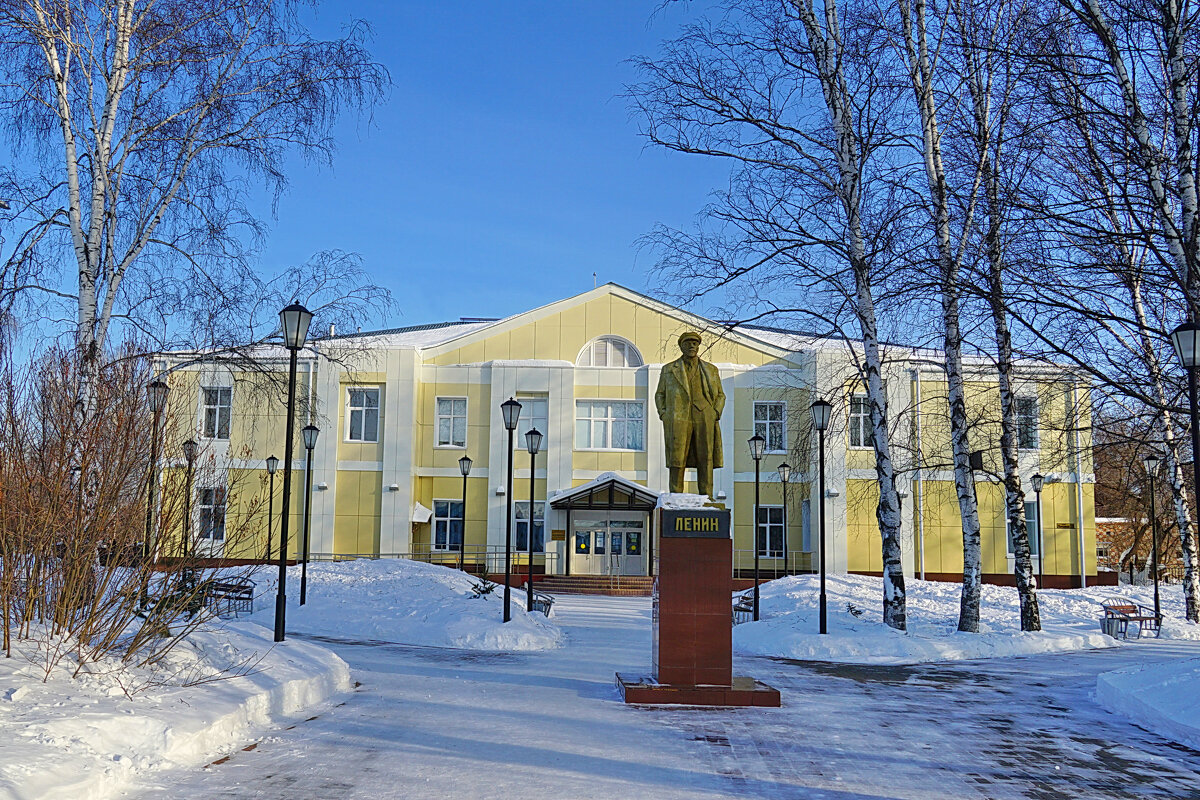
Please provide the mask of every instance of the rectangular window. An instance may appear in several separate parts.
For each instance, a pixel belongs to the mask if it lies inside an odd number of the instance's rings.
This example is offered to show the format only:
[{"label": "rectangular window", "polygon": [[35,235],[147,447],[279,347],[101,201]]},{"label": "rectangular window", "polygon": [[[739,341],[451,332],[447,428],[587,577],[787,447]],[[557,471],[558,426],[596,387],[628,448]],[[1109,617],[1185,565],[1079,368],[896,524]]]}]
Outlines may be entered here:
[{"label": "rectangular window", "polygon": [[467,398],[459,398],[437,397],[436,402],[436,415],[437,447],[465,447],[467,430]]},{"label": "rectangular window", "polygon": [[858,448],[870,448],[874,446],[873,435],[868,398],[864,395],[856,395],[851,398],[850,405],[849,430],[850,436],[850,446]]},{"label": "rectangular window", "polygon": [[525,434],[529,430],[536,428],[543,436],[539,453],[543,453],[547,450],[548,434],[548,401],[546,397],[531,397],[518,395],[516,399],[521,403],[522,407],[519,418],[517,432],[514,438],[514,449],[519,451],[528,449]]},{"label": "rectangular window", "polygon": [[802,546],[803,552],[812,552],[811,537],[811,528],[812,524],[810,500],[805,499],[801,501]]},{"label": "rectangular window", "polygon": [[463,539],[464,507],[461,500],[434,500],[434,525],[432,541],[432,550],[437,551],[457,551],[461,550]]},{"label": "rectangular window", "polygon": [[1039,450],[1039,433],[1038,404],[1036,398],[1016,398],[1016,408],[1018,443],[1019,449],[1030,450]]},{"label": "rectangular window", "polygon": [[[528,552],[529,514],[529,501],[519,501],[515,504],[515,542],[514,547],[519,552]],[[544,502],[539,501],[534,504],[533,537],[533,552],[539,553],[544,551],[544,520],[545,506]]]},{"label": "rectangular window", "polygon": [[576,448],[584,449],[644,450],[644,405],[639,401],[580,400],[576,404]]},{"label": "rectangular window", "polygon": [[232,389],[228,387],[202,388],[203,408],[203,437],[210,439],[229,440],[232,407]]},{"label": "rectangular window", "polygon": [[199,529],[200,538],[215,541],[223,541],[225,536],[226,489],[222,487],[198,489]]},{"label": "rectangular window", "polygon": [[[1028,500],[1025,504],[1025,517],[1031,555],[1036,558],[1039,553],[1037,529],[1037,502]],[[1011,556],[1014,552],[1014,543],[1011,528],[1008,523],[1006,515],[1006,525],[1007,551]]]},{"label": "rectangular window", "polygon": [[783,558],[783,523],[784,515],[782,506],[764,506],[760,505],[758,509],[758,527],[756,540],[759,555],[768,558]]},{"label": "rectangular window", "polygon": [[783,402],[754,402],[754,434],[762,436],[766,441],[767,452],[780,453],[787,451],[786,427],[786,408]]},{"label": "rectangular window", "polygon": [[377,388],[352,388],[348,390],[347,415],[347,439],[351,441],[378,442],[380,412],[379,401],[381,391]]}]

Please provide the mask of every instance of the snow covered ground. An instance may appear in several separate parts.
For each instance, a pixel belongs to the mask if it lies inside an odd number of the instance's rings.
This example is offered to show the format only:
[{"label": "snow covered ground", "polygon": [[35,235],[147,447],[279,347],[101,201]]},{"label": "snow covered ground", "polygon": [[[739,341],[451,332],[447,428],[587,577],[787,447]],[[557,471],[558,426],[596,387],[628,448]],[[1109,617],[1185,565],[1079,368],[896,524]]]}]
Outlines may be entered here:
[{"label": "snow covered ground", "polygon": [[[0,659],[0,797],[18,800],[88,800],[110,797],[141,775],[172,766],[198,766],[267,728],[291,719],[351,687],[348,665],[330,651],[310,643],[292,640],[276,647],[270,630],[248,622],[233,622],[194,632],[155,668],[118,672],[115,664],[97,663],[78,679],[69,676],[75,665],[69,658],[47,676],[39,666],[35,645],[19,641],[12,659]],[[242,676],[211,681],[227,668]]]},{"label": "snow covered ground", "polygon": [[[300,566],[292,567],[288,571],[286,628],[291,633],[342,639],[364,640],[494,651],[531,651],[559,647],[563,639],[558,627],[540,612],[526,613],[524,591],[512,590],[511,622],[502,623],[503,586],[482,595],[476,588],[484,582],[456,569],[401,559],[360,559],[352,561],[309,563],[305,606],[299,606]],[[256,576],[260,593],[253,619],[267,626],[273,626],[274,573],[263,572]]]},{"label": "snow covered ground", "polygon": [[1137,665],[1098,675],[1096,696],[1099,703],[1114,713],[1124,716],[1139,725],[1172,740],[1200,750],[1200,658],[1187,660]]},{"label": "snow covered ground", "polygon": [[[349,668],[337,655],[303,637],[500,651],[536,651],[557,648],[564,639],[557,626],[540,613],[526,614],[523,592],[513,591],[512,622],[501,623],[502,587],[481,595],[475,587],[481,582],[455,570],[408,561],[360,561],[309,565],[307,605],[299,607],[299,567],[289,570],[287,642],[273,643],[274,583],[270,569],[258,571],[254,615],[239,621],[214,622],[191,635],[154,669],[119,671],[116,664],[98,664],[79,679],[70,677],[75,663],[67,659],[43,682],[34,643],[19,643],[14,658],[0,661],[0,798],[86,800],[111,797],[132,780],[171,766],[195,767],[231,752],[266,731],[300,717],[351,686]],[[226,669],[240,676],[213,681]]]},{"label": "snow covered ground", "polygon": [[[760,585],[761,621],[741,624],[734,629],[734,648],[743,653],[799,659],[870,664],[909,664],[1024,655],[1115,647],[1121,644],[1100,632],[1101,602],[1118,593],[1150,607],[1153,601],[1151,587],[1092,587],[1081,590],[1041,590],[1038,595],[1043,631],[1036,633],[1020,632],[1016,588],[983,585],[980,634],[956,633],[961,585],[907,579],[908,633],[901,633],[881,623],[882,579],[855,575],[827,576],[828,635],[819,635],[818,617],[819,578],[812,574],[776,580]],[[1163,638],[1200,639],[1200,627],[1184,621],[1182,590],[1178,586],[1162,588]]]},{"label": "snow covered ground", "polygon": [[358,687],[342,705],[288,730],[270,732],[253,748],[202,770],[172,770],[144,776],[129,799],[286,800],[314,797],[347,800],[470,798],[476,800],[567,798],[574,800],[755,798],[845,800],[1027,800],[1034,797],[1115,800],[1144,797],[1195,800],[1200,779],[1200,754],[1171,744],[1095,703],[1096,675],[1143,663],[1185,659],[1200,652],[1198,642],[1163,640],[1107,649],[979,661],[889,666],[820,663],[735,655],[735,674],[753,676],[781,689],[783,708],[749,709],[625,706],[613,686],[613,672],[646,672],[652,647],[650,599],[563,595],[555,612],[567,638],[566,647],[510,654],[344,640],[331,645],[351,664]]}]

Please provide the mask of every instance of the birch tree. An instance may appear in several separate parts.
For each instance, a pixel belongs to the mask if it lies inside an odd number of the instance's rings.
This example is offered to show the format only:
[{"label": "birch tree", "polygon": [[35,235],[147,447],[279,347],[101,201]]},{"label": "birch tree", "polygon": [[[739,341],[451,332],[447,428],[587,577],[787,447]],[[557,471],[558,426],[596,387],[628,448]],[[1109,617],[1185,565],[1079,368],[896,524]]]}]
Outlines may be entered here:
[{"label": "birch tree", "polygon": [[262,229],[250,202],[256,191],[277,195],[286,184],[285,158],[297,154],[320,161],[332,153],[331,126],[343,110],[368,107],[382,96],[388,76],[364,48],[365,29],[355,25],[341,38],[321,42],[309,36],[298,16],[305,5],[285,0],[0,0],[0,30],[6,54],[0,66],[0,119],[16,149],[15,166],[0,173],[0,193],[10,204],[6,229],[15,245],[0,285],[5,300],[41,309],[53,320],[65,312],[72,320],[74,342],[86,375],[93,375],[115,330],[158,340],[183,317],[244,322],[262,285],[251,270],[251,245]]},{"label": "birch tree", "polygon": [[[983,166],[979,160],[953,185],[944,159],[940,101],[955,94],[946,90],[945,67],[937,50],[940,36],[949,33],[945,8],[935,8],[938,30],[930,32],[930,9],[925,0],[898,0],[899,20],[898,48],[904,60],[920,131],[918,149],[926,180],[916,183],[924,207],[928,210],[927,224],[932,233],[936,281],[940,298],[951,449],[962,530],[964,567],[958,631],[978,632],[982,574],[980,528],[974,476],[970,466],[969,421],[967,414],[963,354],[962,308],[963,298],[962,274],[969,247],[980,186],[983,180]],[[957,82],[951,79],[952,90],[958,90]]]},{"label": "birch tree", "polygon": [[1068,358],[1096,383],[1105,403],[1128,419],[1142,419],[1159,434],[1142,447],[1161,451],[1185,565],[1184,590],[1188,619],[1196,622],[1200,599],[1195,527],[1181,463],[1190,459],[1179,433],[1186,430],[1187,411],[1180,404],[1181,385],[1168,366],[1173,360],[1166,334],[1183,315],[1195,316],[1196,292],[1195,128],[1192,121],[1196,99],[1196,10],[1168,1],[1147,4],[1063,0],[1044,20],[1045,40],[1028,50],[1045,83],[1045,118],[1054,122],[1052,159],[1045,165],[1045,199],[1039,208],[1052,242],[1046,252],[1059,277],[1029,290],[1019,310],[1026,328],[1057,358]]},{"label": "birch tree", "polygon": [[674,281],[684,277],[693,297],[736,284],[756,298],[755,317],[797,313],[836,327],[848,313],[856,342],[852,351],[868,400],[880,497],[876,511],[881,536],[884,623],[902,630],[906,627],[906,593],[901,561],[901,511],[885,391],[877,293],[893,263],[890,249],[903,212],[891,197],[892,153],[900,143],[889,125],[897,95],[880,76],[887,44],[874,28],[856,23],[832,0],[815,7],[811,0],[767,1],[733,5],[720,26],[692,26],[657,58],[637,61],[645,79],[629,91],[651,142],[674,151],[729,159],[738,168],[733,188],[705,211],[722,230],[718,234],[661,230],[651,239],[663,254],[660,266]]},{"label": "birch tree", "polygon": [[969,101],[967,112],[950,126],[958,132],[968,164],[977,164],[982,189],[979,239],[984,267],[979,289],[992,320],[1000,405],[1000,448],[1003,473],[1006,522],[1011,535],[1014,558],[1014,577],[1019,599],[1022,631],[1041,630],[1018,455],[1016,400],[1013,385],[1015,360],[1005,283],[1011,257],[1009,245],[1014,238],[1014,201],[1031,159],[1036,158],[1035,135],[1027,121],[1030,109],[1028,77],[1011,51],[1026,35],[1030,24],[1026,3],[1005,1],[982,3],[971,0],[951,0],[948,6],[953,24],[952,46],[957,48]]}]

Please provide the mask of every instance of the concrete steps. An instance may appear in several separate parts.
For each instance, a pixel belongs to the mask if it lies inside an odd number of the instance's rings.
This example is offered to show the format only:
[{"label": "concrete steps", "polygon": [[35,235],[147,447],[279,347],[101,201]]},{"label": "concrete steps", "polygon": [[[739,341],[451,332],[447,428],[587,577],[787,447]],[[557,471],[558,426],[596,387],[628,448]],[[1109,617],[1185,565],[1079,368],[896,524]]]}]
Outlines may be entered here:
[{"label": "concrete steps", "polygon": [[535,589],[552,595],[561,594],[590,594],[612,596],[652,596],[654,578],[643,576],[563,576],[551,575],[535,582]]}]

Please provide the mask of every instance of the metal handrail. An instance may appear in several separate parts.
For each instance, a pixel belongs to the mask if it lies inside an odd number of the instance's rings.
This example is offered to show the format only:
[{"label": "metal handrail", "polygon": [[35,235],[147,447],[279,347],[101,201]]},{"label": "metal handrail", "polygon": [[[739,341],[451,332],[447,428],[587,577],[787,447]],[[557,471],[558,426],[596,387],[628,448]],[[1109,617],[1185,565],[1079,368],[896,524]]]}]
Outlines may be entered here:
[{"label": "metal handrail", "polygon": [[[788,551],[786,561],[782,550],[776,555],[759,555],[760,574],[772,579],[783,575],[806,574],[815,572],[818,565],[814,552],[794,549]],[[754,568],[754,550],[750,548],[733,550],[732,569],[734,577],[743,578],[752,576]]]},{"label": "metal handrail", "polygon": [[[446,550],[424,547],[405,552],[377,553],[340,553],[328,552],[310,553],[310,561],[332,561],[362,559],[404,559],[458,568],[460,561],[459,550]],[[501,545],[467,545],[460,556],[464,570],[477,574],[499,574],[504,572],[505,547]],[[556,574],[558,570],[558,552],[551,551],[533,554],[536,575],[539,565],[545,574]],[[525,551],[518,551],[513,549],[510,564],[514,586],[523,577],[528,555]]]}]

